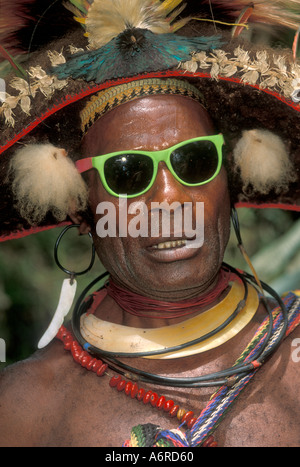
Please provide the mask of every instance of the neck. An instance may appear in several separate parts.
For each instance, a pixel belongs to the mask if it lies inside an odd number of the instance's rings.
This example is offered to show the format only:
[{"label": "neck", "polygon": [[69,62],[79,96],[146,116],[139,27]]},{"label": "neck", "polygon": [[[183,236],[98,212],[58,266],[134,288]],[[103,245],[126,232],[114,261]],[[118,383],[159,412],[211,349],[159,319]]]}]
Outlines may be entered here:
[{"label": "neck", "polygon": [[191,294],[187,299],[185,294],[182,300],[178,300],[167,301],[139,294],[128,289],[111,279],[106,288],[107,295],[100,305],[96,307],[95,312],[96,316],[114,323],[119,324],[136,327],[158,327],[177,323],[189,318],[197,315],[217,304],[226,294],[228,290],[228,283],[230,279],[230,272],[221,269],[210,283],[209,287],[206,287],[205,291]]},{"label": "neck", "polygon": [[213,275],[207,278],[199,284],[193,286],[185,285],[184,287],[171,290],[161,289],[151,289],[146,286],[144,287],[139,285],[138,281],[135,283],[127,282],[126,278],[122,278],[111,275],[110,280],[118,287],[130,293],[136,294],[147,298],[151,300],[170,302],[179,302],[192,299],[210,291],[215,287],[218,281],[221,269],[216,271]]}]

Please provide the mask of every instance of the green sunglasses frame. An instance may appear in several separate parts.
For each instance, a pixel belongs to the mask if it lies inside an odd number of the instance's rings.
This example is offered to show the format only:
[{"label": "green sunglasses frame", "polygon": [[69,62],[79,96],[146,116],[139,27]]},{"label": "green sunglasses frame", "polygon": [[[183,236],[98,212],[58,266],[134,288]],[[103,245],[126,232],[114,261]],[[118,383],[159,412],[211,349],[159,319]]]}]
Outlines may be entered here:
[{"label": "green sunglasses frame", "polygon": [[[164,150],[156,151],[132,150],[124,151],[120,151],[103,155],[82,159],[76,162],[76,166],[79,172],[82,173],[93,168],[97,169],[103,185],[108,193],[119,198],[133,198],[141,195],[147,192],[152,186],[157,176],[158,166],[159,162],[164,162],[176,180],[182,184],[191,187],[200,186],[210,182],[219,174],[222,164],[222,148],[225,143],[222,133],[217,135],[205,136],[199,137],[184,141]],[[150,157],[153,163],[153,174],[150,182],[144,190],[136,194],[131,195],[119,194],[113,191],[106,182],[106,178],[104,174],[104,164],[109,159],[116,156],[126,155],[129,154],[133,154],[144,155]],[[170,157],[173,151],[187,144],[199,141],[208,141],[213,142],[217,150],[218,158],[218,164],[215,172],[213,176],[203,182],[191,184],[183,181],[175,172],[171,164]]]}]

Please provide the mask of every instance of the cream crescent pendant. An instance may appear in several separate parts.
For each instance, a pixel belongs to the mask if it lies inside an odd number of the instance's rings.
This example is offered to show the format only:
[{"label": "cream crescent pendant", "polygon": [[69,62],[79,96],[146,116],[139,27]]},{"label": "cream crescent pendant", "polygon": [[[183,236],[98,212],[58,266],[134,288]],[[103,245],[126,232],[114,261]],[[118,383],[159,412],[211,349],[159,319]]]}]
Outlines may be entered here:
[{"label": "cream crescent pendant", "polygon": [[[108,352],[134,354],[140,352],[148,352],[162,350],[189,342],[202,337],[224,323],[230,316],[244,296],[244,285],[239,282],[234,282],[227,296],[219,303],[205,312],[177,324],[155,328],[138,328],[120,325],[101,320],[90,313],[86,313],[81,316],[80,328],[82,336],[87,342],[95,347]],[[258,293],[252,285],[248,283],[248,296],[245,306],[225,328],[204,341],[186,348],[172,352],[159,355],[142,357],[154,359],[167,359],[184,357],[194,355],[218,347],[239,333],[250,321],[257,311],[259,303]]]}]

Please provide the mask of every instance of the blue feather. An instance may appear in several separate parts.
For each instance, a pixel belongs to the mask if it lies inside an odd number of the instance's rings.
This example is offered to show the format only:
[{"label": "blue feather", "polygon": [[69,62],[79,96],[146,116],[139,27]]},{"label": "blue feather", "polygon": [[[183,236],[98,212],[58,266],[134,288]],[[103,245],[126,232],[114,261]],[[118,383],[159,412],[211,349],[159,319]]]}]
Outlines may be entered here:
[{"label": "blue feather", "polygon": [[155,34],[148,30],[140,29],[127,29],[98,50],[77,53],[67,60],[66,63],[59,65],[52,70],[59,79],[65,79],[71,77],[75,79],[81,78],[88,82],[93,81],[98,84],[110,79],[114,79],[124,77],[130,77],[143,72],[151,72],[169,69],[177,66],[179,61],[188,61],[191,57],[191,53],[208,50],[220,47],[222,43],[219,36],[205,37],[197,37],[189,38],[172,34]]}]

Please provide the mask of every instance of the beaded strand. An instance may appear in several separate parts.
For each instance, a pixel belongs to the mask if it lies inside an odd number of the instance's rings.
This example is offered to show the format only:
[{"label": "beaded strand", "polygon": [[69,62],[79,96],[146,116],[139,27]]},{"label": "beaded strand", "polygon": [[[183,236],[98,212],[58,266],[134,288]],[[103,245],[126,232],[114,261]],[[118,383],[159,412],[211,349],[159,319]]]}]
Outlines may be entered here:
[{"label": "beaded strand", "polygon": [[[116,388],[119,392],[123,392],[128,396],[145,404],[149,404],[160,411],[168,413],[171,418],[177,418],[181,425],[186,425],[190,430],[198,418],[194,416],[194,411],[187,411],[181,407],[172,400],[159,395],[155,392],[138,387],[137,383],[125,380],[121,375],[111,377],[109,384],[111,388]],[[64,349],[71,352],[74,361],[83,367],[99,376],[110,375],[107,373],[108,365],[101,360],[90,355],[83,349],[73,337],[71,333],[63,326],[61,326],[56,336],[64,345]],[[217,447],[217,444],[213,436],[209,436],[202,445],[204,447]]]}]

